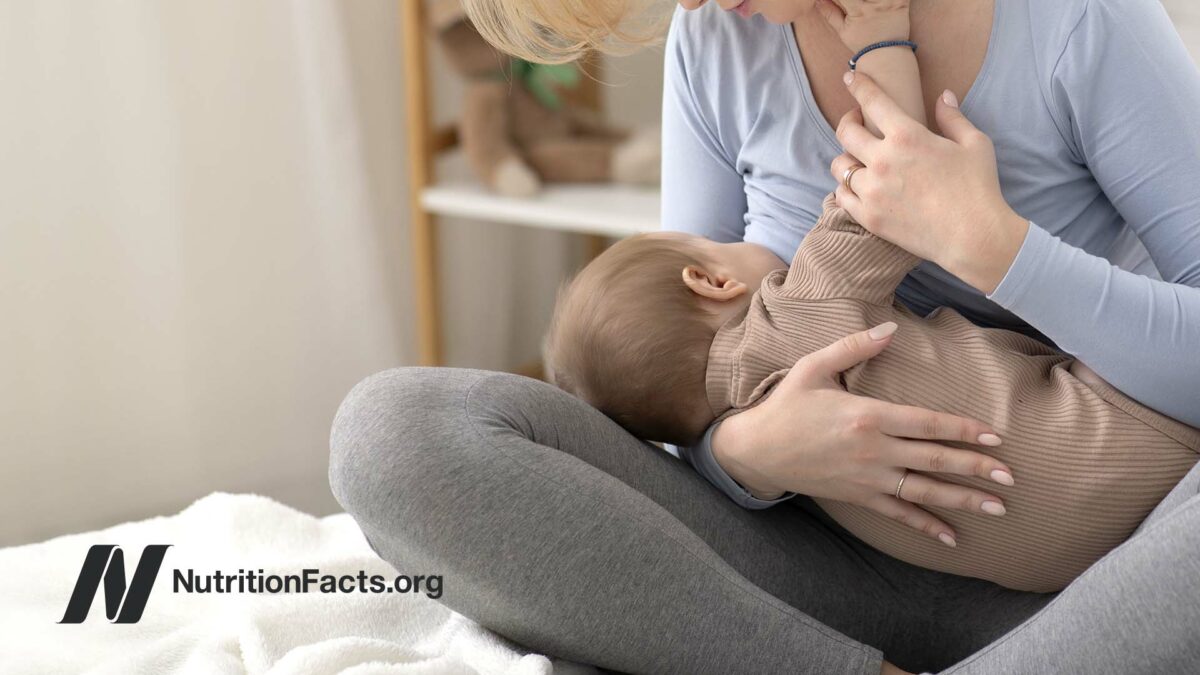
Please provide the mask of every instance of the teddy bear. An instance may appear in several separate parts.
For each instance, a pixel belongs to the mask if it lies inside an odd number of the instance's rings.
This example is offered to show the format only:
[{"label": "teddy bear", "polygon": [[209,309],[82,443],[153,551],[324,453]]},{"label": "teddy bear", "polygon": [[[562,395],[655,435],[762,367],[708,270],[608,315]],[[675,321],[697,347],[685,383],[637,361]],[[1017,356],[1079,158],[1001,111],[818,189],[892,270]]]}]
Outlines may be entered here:
[{"label": "teddy bear", "polygon": [[528,197],[536,194],[544,183],[612,182],[635,185],[658,185],[661,147],[657,130],[650,129],[634,132],[605,125],[593,111],[573,103],[563,94],[581,75],[574,64],[552,65],[536,64],[503,55],[487,43],[468,20],[459,0],[433,0],[430,14],[436,37],[450,64],[466,81],[458,129],[460,142],[470,166],[484,185],[497,194],[513,197]]}]

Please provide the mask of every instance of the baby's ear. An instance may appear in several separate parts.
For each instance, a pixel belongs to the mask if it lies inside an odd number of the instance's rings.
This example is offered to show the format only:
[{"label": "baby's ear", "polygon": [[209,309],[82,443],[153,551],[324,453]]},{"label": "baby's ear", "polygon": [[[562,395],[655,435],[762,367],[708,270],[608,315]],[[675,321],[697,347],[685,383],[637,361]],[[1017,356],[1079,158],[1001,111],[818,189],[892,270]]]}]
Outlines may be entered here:
[{"label": "baby's ear", "polygon": [[686,286],[693,292],[708,299],[720,302],[729,301],[747,292],[748,288],[744,283],[735,279],[717,276],[696,265],[688,265],[683,270],[683,280]]}]

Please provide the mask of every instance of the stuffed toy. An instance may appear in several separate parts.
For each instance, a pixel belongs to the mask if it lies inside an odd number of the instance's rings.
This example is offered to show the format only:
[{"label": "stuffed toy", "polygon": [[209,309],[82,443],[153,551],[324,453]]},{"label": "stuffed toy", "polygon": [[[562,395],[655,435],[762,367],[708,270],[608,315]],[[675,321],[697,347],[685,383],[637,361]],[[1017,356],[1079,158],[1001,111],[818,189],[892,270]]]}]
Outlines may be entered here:
[{"label": "stuffed toy", "polygon": [[543,183],[614,182],[628,184],[657,185],[660,171],[660,141],[655,129],[635,133],[605,125],[594,112],[571,102],[565,94],[582,76],[575,64],[551,65],[531,63],[503,55],[488,44],[469,22],[459,0],[433,0],[430,14],[437,39],[454,69],[466,80],[458,137],[471,168],[489,189],[504,196],[523,197],[535,195]]}]

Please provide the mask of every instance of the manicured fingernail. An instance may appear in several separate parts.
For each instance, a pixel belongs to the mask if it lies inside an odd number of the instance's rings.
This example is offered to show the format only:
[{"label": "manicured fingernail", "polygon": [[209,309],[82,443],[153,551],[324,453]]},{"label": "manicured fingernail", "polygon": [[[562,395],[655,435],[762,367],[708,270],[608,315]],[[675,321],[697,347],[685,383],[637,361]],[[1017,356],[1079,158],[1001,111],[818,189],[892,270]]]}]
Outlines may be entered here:
[{"label": "manicured fingernail", "polygon": [[1006,509],[1002,504],[991,501],[986,501],[981,504],[981,510],[988,514],[996,516],[1002,516],[1006,514]]},{"label": "manicured fingernail", "polygon": [[957,546],[956,541],[954,537],[950,535],[945,533],[938,534],[938,539],[944,544],[949,547],[954,548]]},{"label": "manicured fingernail", "polygon": [[869,330],[868,335],[871,339],[877,341],[882,340],[895,333],[898,328],[898,324],[894,322],[887,322]]},{"label": "manicured fingernail", "polygon": [[991,433],[986,433],[979,435],[978,440],[979,444],[993,447],[1001,445],[1002,441],[998,435]]},{"label": "manicured fingernail", "polygon": [[951,107],[955,108],[959,108],[959,101],[956,95],[950,90],[946,90],[942,96],[944,103]]},{"label": "manicured fingernail", "polygon": [[992,480],[1000,484],[1007,486],[1013,486],[1015,483],[1013,476],[1009,473],[1005,471],[997,469],[992,471],[990,474]]},{"label": "manicured fingernail", "polygon": [[852,71],[848,71],[843,75],[843,80],[846,86],[850,86],[853,82],[856,74]]}]

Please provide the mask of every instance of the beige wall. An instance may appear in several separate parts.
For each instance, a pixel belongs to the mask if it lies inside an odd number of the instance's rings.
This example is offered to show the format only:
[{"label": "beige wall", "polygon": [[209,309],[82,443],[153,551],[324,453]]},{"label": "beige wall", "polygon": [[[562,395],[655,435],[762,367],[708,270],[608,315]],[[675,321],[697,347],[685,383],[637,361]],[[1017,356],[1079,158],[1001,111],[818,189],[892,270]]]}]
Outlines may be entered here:
[{"label": "beige wall", "polygon": [[1200,58],[1200,4],[1193,0],[1163,0],[1163,4],[1174,21],[1176,26],[1192,54],[1193,58]]},{"label": "beige wall", "polygon": [[[405,149],[395,0],[239,2],[0,0],[0,61],[2,150],[0,154],[0,464],[0,546],[177,510],[212,490],[264,493],[316,514],[336,509],[325,480],[328,426],[342,396],[360,377],[412,360],[412,321],[406,228]],[[501,368],[533,358],[555,285],[576,260],[577,241],[569,236],[477,223],[447,223],[442,231],[449,358],[454,365]],[[624,94],[623,116],[657,117],[657,93]],[[435,72],[442,118],[452,113],[458,87],[437,58]],[[657,78],[657,58],[639,64]]]}]

